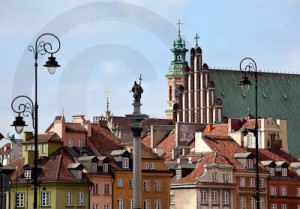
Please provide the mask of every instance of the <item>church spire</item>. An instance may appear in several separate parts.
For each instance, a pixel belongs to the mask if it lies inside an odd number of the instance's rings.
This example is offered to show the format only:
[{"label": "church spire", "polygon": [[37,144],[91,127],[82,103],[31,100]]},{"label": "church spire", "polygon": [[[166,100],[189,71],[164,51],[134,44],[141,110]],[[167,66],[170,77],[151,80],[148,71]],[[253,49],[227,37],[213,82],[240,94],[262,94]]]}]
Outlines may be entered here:
[{"label": "church spire", "polygon": [[106,94],[106,117],[110,117],[109,104],[109,91],[110,93],[109,88],[106,88],[105,92]]}]

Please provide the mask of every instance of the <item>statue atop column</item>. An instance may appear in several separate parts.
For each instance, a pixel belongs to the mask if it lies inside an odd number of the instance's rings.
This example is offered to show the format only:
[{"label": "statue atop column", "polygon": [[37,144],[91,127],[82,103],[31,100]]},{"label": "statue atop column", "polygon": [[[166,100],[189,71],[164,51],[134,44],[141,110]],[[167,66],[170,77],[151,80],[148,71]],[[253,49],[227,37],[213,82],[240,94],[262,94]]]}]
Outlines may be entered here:
[{"label": "statue atop column", "polygon": [[138,85],[136,81],[134,81],[134,84],[130,92],[133,92],[134,102],[135,103],[140,103],[141,95],[143,92],[143,88],[141,86],[141,79],[142,81],[141,74],[139,79],[140,81]]}]

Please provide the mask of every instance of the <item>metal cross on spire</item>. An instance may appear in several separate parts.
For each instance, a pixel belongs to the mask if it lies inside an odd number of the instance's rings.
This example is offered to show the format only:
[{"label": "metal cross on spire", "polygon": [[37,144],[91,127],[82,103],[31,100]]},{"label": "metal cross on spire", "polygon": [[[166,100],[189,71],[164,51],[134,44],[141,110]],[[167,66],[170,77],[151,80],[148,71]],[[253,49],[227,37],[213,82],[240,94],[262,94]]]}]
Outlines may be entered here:
[{"label": "metal cross on spire", "polygon": [[179,18],[177,25],[178,25],[178,31],[180,36],[181,29],[180,31],[180,26],[182,23]]},{"label": "metal cross on spire", "polygon": [[200,37],[199,38],[198,33],[196,33],[196,35],[194,39],[196,40],[196,48],[198,45],[198,40]]},{"label": "metal cross on spire", "polygon": [[140,75],[139,80],[139,85],[141,85],[141,81],[143,80],[142,77],[141,73]]}]

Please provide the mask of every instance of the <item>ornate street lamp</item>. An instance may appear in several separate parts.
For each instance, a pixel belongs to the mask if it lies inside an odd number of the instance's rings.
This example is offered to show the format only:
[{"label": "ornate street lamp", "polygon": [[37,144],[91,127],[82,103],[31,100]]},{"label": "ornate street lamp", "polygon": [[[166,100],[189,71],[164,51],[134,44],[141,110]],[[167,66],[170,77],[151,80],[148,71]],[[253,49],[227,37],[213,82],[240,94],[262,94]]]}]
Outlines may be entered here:
[{"label": "ornate street lamp", "polygon": [[240,62],[240,69],[244,74],[239,84],[244,92],[247,92],[252,84],[250,80],[248,78],[247,74],[254,74],[255,80],[255,128],[253,129],[247,129],[243,130],[243,135],[246,136],[249,132],[253,133],[253,134],[255,138],[255,142],[256,162],[256,209],[260,208],[259,181],[259,156],[258,145],[259,147],[258,140],[258,101],[257,97],[258,93],[257,94],[258,86],[257,87],[258,79],[258,74],[256,62],[251,58],[247,57]]},{"label": "ornate street lamp", "polygon": [[[37,209],[38,191],[38,97],[37,80],[38,60],[38,56],[41,55],[49,54],[51,55],[48,60],[44,66],[48,68],[49,73],[51,74],[55,73],[57,67],[60,67],[55,59],[57,59],[52,55],[59,51],[61,45],[58,37],[51,33],[44,33],[38,37],[36,41],[34,46],[30,45],[28,48],[29,51],[33,52],[35,60],[34,66],[35,70],[35,100],[34,105],[32,100],[28,97],[23,95],[17,97],[13,100],[11,105],[14,112],[18,114],[15,120],[11,126],[15,126],[16,131],[19,135],[23,131],[23,127],[27,126],[23,119],[22,115],[25,117],[31,116],[34,130],[34,176],[33,174],[34,180],[34,194],[33,209]],[[54,49],[52,43],[43,41],[44,37],[52,37],[58,44]],[[17,101],[21,101],[18,99],[24,99],[16,106]],[[25,98],[26,102],[22,103]]]}]

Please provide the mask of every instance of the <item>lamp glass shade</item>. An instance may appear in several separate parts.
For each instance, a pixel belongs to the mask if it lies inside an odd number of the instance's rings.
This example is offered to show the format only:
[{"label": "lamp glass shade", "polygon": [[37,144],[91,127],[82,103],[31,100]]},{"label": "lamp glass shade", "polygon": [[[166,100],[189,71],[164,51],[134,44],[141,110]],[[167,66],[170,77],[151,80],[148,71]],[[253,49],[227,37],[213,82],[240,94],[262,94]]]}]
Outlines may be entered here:
[{"label": "lamp glass shade", "polygon": [[50,74],[54,74],[56,71],[56,67],[47,67],[48,71]]},{"label": "lamp glass shade", "polygon": [[18,134],[22,133],[24,126],[27,126],[24,120],[23,121],[23,117],[19,116],[17,116],[15,120],[11,126],[14,126],[16,131]]},{"label": "lamp glass shade", "polygon": [[56,58],[51,55],[52,56],[48,57],[48,60],[44,66],[48,68],[48,72],[51,74],[54,74],[56,70],[56,68],[60,67],[60,66],[56,60]]},{"label": "lamp glass shade", "polygon": [[241,79],[239,84],[244,92],[247,92],[249,90],[250,86],[251,85],[252,85],[250,81],[246,75],[243,77],[241,78],[243,79]]},{"label": "lamp glass shade", "polygon": [[21,134],[23,130],[24,126],[15,126],[15,131],[19,134]]}]

